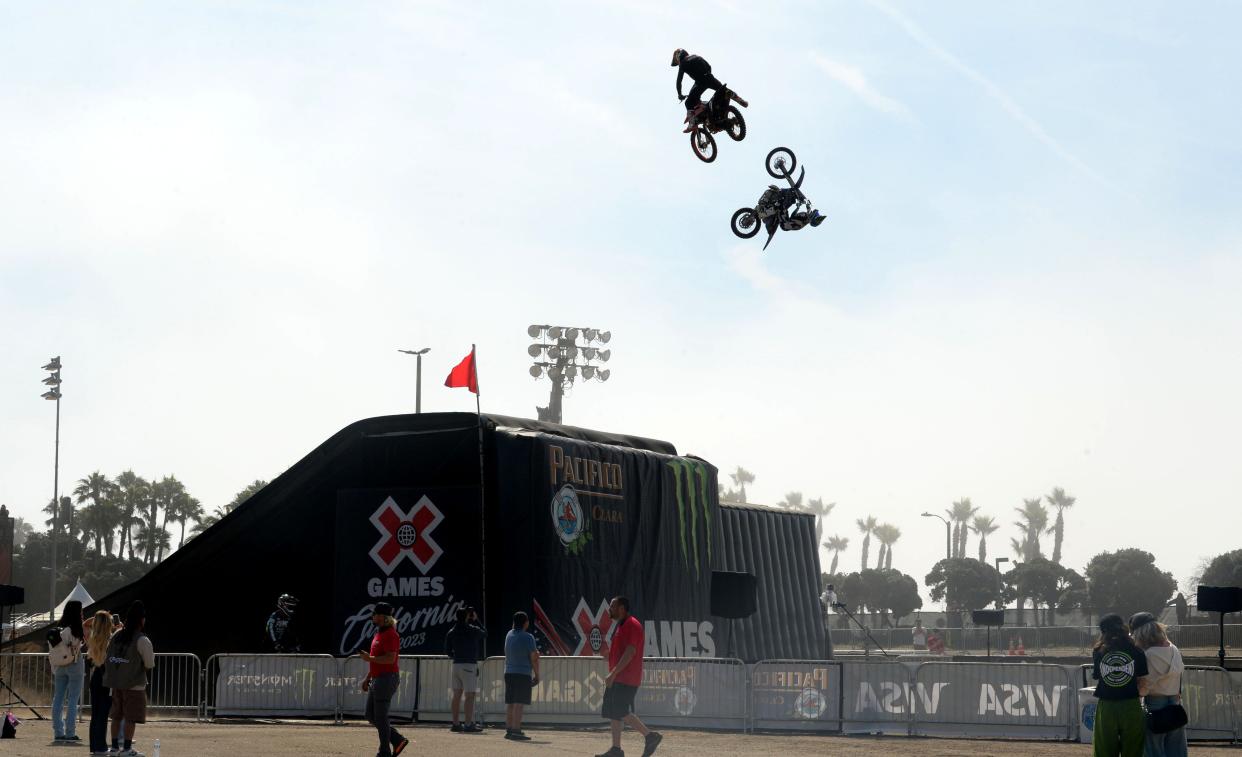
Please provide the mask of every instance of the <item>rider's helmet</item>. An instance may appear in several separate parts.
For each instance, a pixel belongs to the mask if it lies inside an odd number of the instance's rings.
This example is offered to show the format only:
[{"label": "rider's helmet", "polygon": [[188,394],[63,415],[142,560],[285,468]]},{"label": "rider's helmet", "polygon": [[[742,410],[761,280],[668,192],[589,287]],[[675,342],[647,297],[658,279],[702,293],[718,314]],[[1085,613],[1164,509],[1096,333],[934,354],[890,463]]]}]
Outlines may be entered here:
[{"label": "rider's helmet", "polygon": [[280,610],[287,614],[293,614],[297,607],[299,600],[295,597],[286,593],[280,596],[277,601],[277,605]]},{"label": "rider's helmet", "polygon": [[678,66],[684,57],[688,55],[687,50],[678,47],[674,52],[671,64],[672,68]]}]

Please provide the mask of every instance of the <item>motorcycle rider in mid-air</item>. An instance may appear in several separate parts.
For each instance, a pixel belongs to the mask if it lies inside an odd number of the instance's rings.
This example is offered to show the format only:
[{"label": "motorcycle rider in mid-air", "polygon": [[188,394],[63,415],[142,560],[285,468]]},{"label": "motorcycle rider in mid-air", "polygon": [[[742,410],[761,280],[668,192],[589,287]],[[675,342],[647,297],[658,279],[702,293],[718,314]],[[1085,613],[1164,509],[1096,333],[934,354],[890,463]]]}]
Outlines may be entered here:
[{"label": "motorcycle rider in mid-air", "polygon": [[[709,89],[716,91],[723,87],[722,83],[712,75],[710,64],[702,57],[690,54],[684,49],[679,48],[674,51],[671,66],[679,68],[676,83],[676,89],[679,100],[683,101],[687,110],[686,121],[687,125],[683,133],[688,133],[693,130],[696,119],[703,109],[702,94]],[[683,77],[688,75],[694,82],[687,96],[682,94]],[[746,108],[749,104],[734,94],[735,99]]]},{"label": "motorcycle rider in mid-air", "polygon": [[293,617],[299,602],[297,598],[285,593],[278,598],[276,611],[272,613],[267,622],[266,627],[267,643],[270,651],[280,654],[295,654],[301,651],[300,642]]},{"label": "motorcycle rider in mid-air", "polygon": [[[797,190],[770,185],[761,197],[759,203],[760,213],[770,237],[775,233],[779,219],[778,212],[765,213],[764,209],[780,210],[786,212],[797,202],[799,198]],[[798,230],[809,224],[813,227],[817,227],[827,218],[817,210],[812,209],[809,213],[805,211],[801,211],[788,215],[788,220],[781,225],[782,230]]]}]

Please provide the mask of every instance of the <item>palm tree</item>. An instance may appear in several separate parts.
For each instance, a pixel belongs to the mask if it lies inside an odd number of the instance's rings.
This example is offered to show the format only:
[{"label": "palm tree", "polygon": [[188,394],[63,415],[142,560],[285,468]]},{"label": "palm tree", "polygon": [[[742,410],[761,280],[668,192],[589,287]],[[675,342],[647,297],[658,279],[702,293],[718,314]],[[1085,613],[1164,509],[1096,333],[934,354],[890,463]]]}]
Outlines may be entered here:
[{"label": "palm tree", "polygon": [[952,507],[945,511],[953,523],[952,553],[955,558],[964,558],[967,544],[968,530],[968,524],[979,508],[973,506],[969,497],[965,497],[952,503]]},{"label": "palm tree", "polygon": [[881,543],[881,555],[877,563],[877,569],[891,569],[892,565],[892,549],[893,545],[901,536],[901,531],[896,527],[890,524],[881,524],[875,528],[874,532],[878,541]]},{"label": "palm tree", "polygon": [[[167,525],[170,520],[176,520],[178,511],[189,496],[183,484],[173,476],[168,476],[161,480],[164,499],[162,503],[164,512],[159,531],[167,535]],[[156,562],[161,562],[164,556],[164,551],[169,545],[165,544],[158,547]]]},{"label": "palm tree", "polygon": [[115,484],[99,471],[95,471],[85,478],[79,480],[73,492],[77,504],[90,503],[83,509],[82,516],[84,536],[87,531],[94,542],[96,554],[112,555],[112,529],[115,518],[110,511],[114,509],[113,496],[116,489]]},{"label": "palm tree", "polygon": [[800,511],[804,510],[803,499],[803,493],[794,491],[786,494],[784,499],[778,503],[778,506],[795,511]]},{"label": "palm tree", "polygon": [[1055,487],[1049,495],[1045,498],[1048,504],[1056,509],[1057,513],[1054,525],[1050,531],[1054,536],[1053,562],[1060,565],[1064,535],[1064,511],[1072,507],[1076,502],[1076,498],[1068,495],[1062,487]]},{"label": "palm tree", "polygon": [[729,474],[738,491],[739,501],[745,503],[747,500],[746,489],[746,485],[755,482],[755,475],[740,466],[738,466],[734,472]]},{"label": "palm tree", "polygon": [[44,521],[50,530],[54,523],[57,528],[57,533],[67,533],[70,537],[77,538],[78,524],[74,522],[75,514],[72,499],[68,496],[62,496],[60,500],[59,517],[56,517],[56,509],[54,500],[50,500],[48,504],[43,508],[43,512],[51,516]]},{"label": "palm tree", "polygon": [[823,545],[834,554],[829,572],[830,575],[836,575],[839,559],[839,554],[848,548],[849,538],[835,535],[830,537]]},{"label": "palm tree", "polygon": [[1042,499],[1038,497],[1033,499],[1024,499],[1023,507],[1014,509],[1022,519],[1014,524],[1025,531],[1022,543],[1022,556],[1024,560],[1030,560],[1042,556],[1042,549],[1040,545],[1040,535],[1048,528],[1048,509],[1042,504]]},{"label": "palm tree", "polygon": [[867,568],[871,535],[875,530],[878,524],[877,520],[873,515],[866,518],[856,520],[856,526],[864,535],[862,547],[862,556],[861,560],[862,570],[866,570]]},{"label": "palm tree", "polygon": [[228,504],[216,507],[211,514],[198,518],[195,526],[191,531],[191,535],[195,536],[203,532],[243,504],[268,484],[264,480],[256,480],[239,491]]},{"label": "palm tree", "polygon": [[204,515],[204,509],[201,503],[198,499],[191,497],[187,495],[178,505],[176,515],[176,519],[180,526],[180,537],[178,546],[178,550],[184,545],[186,524],[188,520],[192,520],[199,521]]},{"label": "palm tree", "polygon": [[170,546],[170,538],[167,531],[160,529],[159,524],[145,518],[137,530],[137,536],[139,544],[139,548],[143,553],[143,563],[152,564],[156,561],[156,555]]},{"label": "palm tree", "polygon": [[976,515],[973,519],[971,528],[975,533],[979,535],[979,558],[980,562],[987,563],[987,537],[999,529],[994,518],[990,516]]},{"label": "palm tree", "polygon": [[120,532],[120,543],[118,547],[118,556],[124,549],[128,549],[128,559],[134,559],[134,548],[132,532],[140,522],[137,512],[144,509],[150,486],[146,480],[138,476],[131,470],[126,470],[117,476],[115,483],[119,491],[118,499],[119,501],[118,528]]},{"label": "palm tree", "polygon": [[805,509],[816,517],[816,541],[818,542],[822,539],[823,527],[823,520],[835,507],[835,502],[825,504],[821,498],[815,498],[808,501]]}]

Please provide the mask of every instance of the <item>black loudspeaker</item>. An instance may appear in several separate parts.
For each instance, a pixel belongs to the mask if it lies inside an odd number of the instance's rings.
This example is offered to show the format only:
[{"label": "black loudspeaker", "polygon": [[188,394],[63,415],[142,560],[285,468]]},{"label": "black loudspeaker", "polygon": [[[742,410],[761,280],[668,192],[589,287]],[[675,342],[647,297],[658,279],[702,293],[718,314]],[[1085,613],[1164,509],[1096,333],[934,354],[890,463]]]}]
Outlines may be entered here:
[{"label": "black loudspeaker", "polygon": [[9,607],[24,604],[25,600],[24,588],[16,586],[0,584],[0,607]]},{"label": "black loudspeaker", "polygon": [[974,610],[971,614],[973,624],[977,626],[987,626],[998,627],[1004,625],[1005,613],[1003,610]]},{"label": "black loudspeaker", "polygon": [[1197,609],[1202,612],[1212,612],[1227,613],[1242,612],[1242,587],[1213,587],[1200,585],[1198,589],[1197,598]]},{"label": "black loudspeaker", "polygon": [[736,572],[713,571],[710,596],[710,611],[712,615],[723,618],[739,619],[748,617],[757,611],[757,583],[755,574]]}]

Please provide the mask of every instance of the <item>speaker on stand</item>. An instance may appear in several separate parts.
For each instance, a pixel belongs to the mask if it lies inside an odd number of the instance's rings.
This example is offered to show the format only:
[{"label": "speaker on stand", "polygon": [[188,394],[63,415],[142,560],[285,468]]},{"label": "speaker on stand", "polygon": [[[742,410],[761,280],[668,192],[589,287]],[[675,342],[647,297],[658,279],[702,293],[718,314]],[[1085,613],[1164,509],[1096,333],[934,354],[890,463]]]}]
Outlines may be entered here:
[{"label": "speaker on stand", "polygon": [[1225,664],[1224,621],[1225,614],[1229,613],[1242,612],[1242,587],[1213,587],[1200,585],[1197,592],[1197,608],[1200,612],[1219,612],[1219,634],[1220,644],[1218,652],[1219,665],[1223,668]]}]

